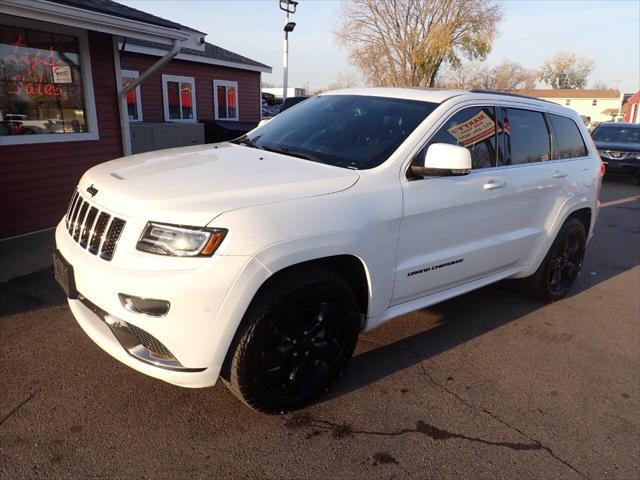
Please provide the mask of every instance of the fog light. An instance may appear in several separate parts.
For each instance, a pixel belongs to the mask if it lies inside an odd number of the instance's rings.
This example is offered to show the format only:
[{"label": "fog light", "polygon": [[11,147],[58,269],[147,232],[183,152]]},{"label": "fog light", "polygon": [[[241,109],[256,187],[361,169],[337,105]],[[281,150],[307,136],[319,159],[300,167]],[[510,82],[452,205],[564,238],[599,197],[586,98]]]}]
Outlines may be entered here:
[{"label": "fog light", "polygon": [[143,298],[120,293],[118,295],[121,303],[125,309],[131,312],[149,315],[159,317],[165,316],[168,312],[171,304],[165,300]]}]

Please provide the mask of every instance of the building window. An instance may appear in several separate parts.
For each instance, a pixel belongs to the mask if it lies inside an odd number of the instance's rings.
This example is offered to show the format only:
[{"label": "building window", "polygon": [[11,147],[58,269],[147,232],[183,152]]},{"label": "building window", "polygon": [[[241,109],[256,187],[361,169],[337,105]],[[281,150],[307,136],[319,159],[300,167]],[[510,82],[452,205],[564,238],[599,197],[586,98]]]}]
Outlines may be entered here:
[{"label": "building window", "polygon": [[592,102],[592,106],[597,106],[597,99],[593,99]]},{"label": "building window", "polygon": [[164,114],[165,121],[170,122],[181,122],[196,123],[195,82],[193,77],[178,76],[170,75],[162,75]]},{"label": "building window", "polygon": [[[140,86],[138,86],[128,93],[126,99],[129,121],[143,121],[142,111]],[[125,70],[121,70],[122,86],[125,87],[137,78],[139,74],[137,71]]]},{"label": "building window", "polygon": [[238,87],[237,82],[233,81],[214,80],[214,102],[215,120],[239,120],[238,105]]},{"label": "building window", "polygon": [[571,100],[570,99],[566,99],[565,101],[565,105],[568,106],[571,104]]},{"label": "building window", "polygon": [[16,22],[9,25],[0,23],[0,145],[35,143],[72,140],[93,140],[98,138],[87,45],[85,31],[70,35],[73,29],[62,31],[54,26],[45,30],[27,28],[29,23]]}]

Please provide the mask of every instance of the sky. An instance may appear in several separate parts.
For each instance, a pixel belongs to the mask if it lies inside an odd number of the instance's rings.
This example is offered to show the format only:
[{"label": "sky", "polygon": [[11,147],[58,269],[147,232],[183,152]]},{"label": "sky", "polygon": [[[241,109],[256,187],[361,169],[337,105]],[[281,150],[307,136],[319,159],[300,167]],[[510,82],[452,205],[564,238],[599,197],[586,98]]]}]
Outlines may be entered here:
[{"label": "sky", "polygon": [[[588,79],[589,87],[598,81],[627,93],[640,90],[640,0],[513,0],[500,2],[504,16],[498,27],[499,34],[486,61],[492,66],[507,58],[529,68],[539,68],[545,60],[560,51],[568,51],[593,60],[596,68]],[[282,86],[282,57],[284,14],[279,10],[277,0],[117,0],[127,5],[208,33],[207,41],[271,66],[274,73],[262,75],[263,82]],[[336,42],[333,32],[340,19],[341,2],[337,0],[299,0],[298,11],[289,19],[297,24],[290,36],[289,55],[289,86],[308,87],[312,91],[326,87],[343,73],[359,79],[358,71],[350,64],[348,51]]]}]

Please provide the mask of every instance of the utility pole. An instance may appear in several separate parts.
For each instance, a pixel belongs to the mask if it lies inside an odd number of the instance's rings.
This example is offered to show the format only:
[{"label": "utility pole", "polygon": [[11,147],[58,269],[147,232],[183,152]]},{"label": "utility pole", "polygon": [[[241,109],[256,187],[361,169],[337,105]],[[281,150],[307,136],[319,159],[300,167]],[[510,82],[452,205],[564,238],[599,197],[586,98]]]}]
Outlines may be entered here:
[{"label": "utility pole", "polygon": [[293,31],[296,25],[295,22],[289,22],[289,14],[295,14],[298,2],[293,0],[279,0],[279,8],[285,12],[284,40],[283,51],[283,105],[287,97],[288,81],[288,34]]}]

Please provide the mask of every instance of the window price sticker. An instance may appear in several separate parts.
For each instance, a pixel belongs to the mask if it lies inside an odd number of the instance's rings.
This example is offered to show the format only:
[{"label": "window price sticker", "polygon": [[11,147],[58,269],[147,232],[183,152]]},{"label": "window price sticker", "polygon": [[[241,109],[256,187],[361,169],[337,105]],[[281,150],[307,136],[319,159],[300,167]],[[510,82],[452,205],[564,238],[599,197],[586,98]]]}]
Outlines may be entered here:
[{"label": "window price sticker", "polygon": [[454,136],[460,145],[467,147],[480,142],[495,135],[495,122],[482,110],[466,121],[456,125],[447,129],[450,134]]}]

